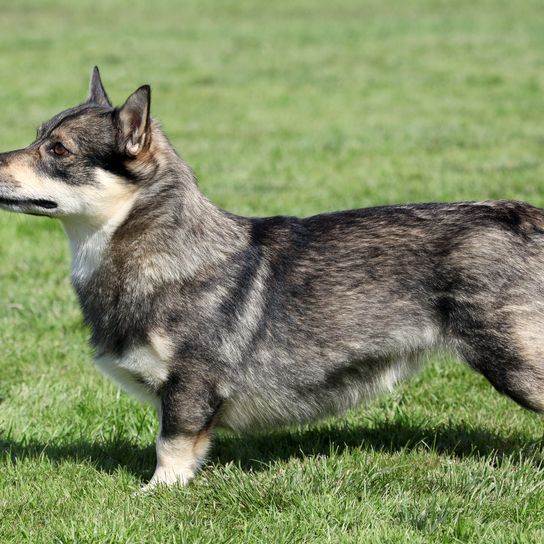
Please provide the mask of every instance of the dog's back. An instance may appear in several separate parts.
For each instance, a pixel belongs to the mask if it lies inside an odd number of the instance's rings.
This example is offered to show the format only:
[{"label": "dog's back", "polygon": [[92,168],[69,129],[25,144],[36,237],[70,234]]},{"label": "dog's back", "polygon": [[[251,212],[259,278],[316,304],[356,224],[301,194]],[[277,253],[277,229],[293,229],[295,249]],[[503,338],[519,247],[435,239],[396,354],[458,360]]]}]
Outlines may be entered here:
[{"label": "dog's back", "polygon": [[[353,407],[419,368],[422,353],[435,349],[452,349],[489,378],[496,388],[529,407],[540,410],[539,381],[534,375],[535,335],[544,320],[536,293],[543,293],[543,212],[523,203],[499,202],[394,206],[318,215],[307,219],[285,218],[243,219],[217,210],[203,212],[199,226],[203,230],[208,219],[213,228],[200,239],[174,227],[172,202],[165,201],[163,212],[151,200],[146,207],[168,231],[148,223],[146,237],[132,235],[138,242],[138,259],[121,249],[132,246],[129,233],[137,233],[129,218],[112,242],[110,255],[89,288],[100,311],[88,317],[94,330],[108,330],[111,347],[146,343],[152,331],[156,331],[174,354],[164,375],[182,376],[185,383],[205,378],[216,422],[237,429],[311,419]],[[199,263],[189,278],[180,274],[187,271],[188,251],[177,246],[179,239],[184,244],[191,240],[191,262]],[[186,389],[183,403],[193,407],[203,393],[198,386]],[[123,317],[124,328],[115,335],[105,316]],[[153,262],[152,282],[145,262]],[[122,306],[123,294],[130,294],[128,306]],[[98,337],[94,340],[104,349],[107,343]]]},{"label": "dog's back", "polygon": [[[544,307],[534,293],[544,293],[542,268],[544,264],[543,212],[521,203],[492,202],[476,204],[399,206],[328,214],[305,219],[277,218],[251,221],[248,246],[238,267],[234,262],[227,275],[237,277],[218,306],[224,309],[207,315],[205,321],[216,320],[213,330],[236,331],[215,357],[233,362],[232,382],[224,385],[234,391],[235,401],[226,400],[222,420],[234,428],[288,420],[301,420],[352,407],[415,370],[424,351],[446,348],[455,351],[490,379],[497,388],[527,406],[541,410],[540,383],[519,356],[520,342],[534,350],[537,331],[542,328]],[[530,315],[531,341],[519,337],[527,334]],[[539,358],[531,355],[533,367]]]},{"label": "dog's back", "polygon": [[157,444],[157,468],[151,483],[188,482],[204,459],[214,424],[236,429],[303,421],[346,409],[395,384],[418,367],[423,353],[436,349],[451,349],[485,375],[497,389],[529,408],[544,412],[544,372],[542,331],[544,327],[544,213],[523,203],[497,202],[393,206],[326,214],[304,219],[284,217],[258,219],[239,217],[218,209],[202,195],[191,172],[150,117],[150,89],[143,85],[119,108],[112,107],[95,68],[88,102],[59,114],[39,129],[36,141],[24,149],[0,155],[0,208],[60,218],[68,234],[72,252],[72,281],[91,332],[98,366],[124,387],[156,405],[162,425]]}]

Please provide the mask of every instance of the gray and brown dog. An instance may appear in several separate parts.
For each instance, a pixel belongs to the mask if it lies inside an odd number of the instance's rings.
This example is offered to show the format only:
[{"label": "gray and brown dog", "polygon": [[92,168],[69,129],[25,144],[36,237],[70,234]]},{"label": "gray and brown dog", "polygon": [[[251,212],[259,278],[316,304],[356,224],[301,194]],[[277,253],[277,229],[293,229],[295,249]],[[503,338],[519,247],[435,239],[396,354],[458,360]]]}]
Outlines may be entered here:
[{"label": "gray and brown dog", "polygon": [[424,351],[448,348],[487,377],[496,389],[532,410],[544,411],[544,211],[519,202],[497,202],[404,205],[347,211],[300,219],[292,217],[250,218],[236,216],[217,208],[200,193],[193,175],[150,116],[150,88],[141,86],[119,109],[112,106],[94,68],[88,101],[56,116],[39,128],[36,141],[26,148],[0,155],[0,206],[6,210],[60,218],[69,237],[72,254],[72,281],[92,336],[96,364],[123,387],[156,405],[160,420],[156,471],[149,485],[188,482],[205,458],[214,426],[225,426],[236,430],[305,421],[348,409],[391,387],[418,368]]}]

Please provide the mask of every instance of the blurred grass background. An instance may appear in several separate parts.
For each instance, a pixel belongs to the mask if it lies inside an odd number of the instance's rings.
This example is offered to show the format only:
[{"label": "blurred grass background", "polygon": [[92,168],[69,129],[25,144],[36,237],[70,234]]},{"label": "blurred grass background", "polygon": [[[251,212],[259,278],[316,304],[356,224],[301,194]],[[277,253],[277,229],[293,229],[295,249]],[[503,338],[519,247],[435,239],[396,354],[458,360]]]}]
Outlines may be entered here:
[{"label": "blurred grass background", "polygon": [[[111,99],[120,104],[139,84],[152,84],[152,110],[183,157],[194,167],[206,196],[230,211],[248,215],[298,214],[400,202],[514,198],[544,206],[543,160],[544,14],[541,2],[472,1],[294,1],[260,2],[255,0],[130,2],[26,0],[0,4],[0,150],[27,146],[41,121],[85,99],[91,67],[98,64]],[[542,420],[495,393],[485,380],[447,358],[434,358],[424,372],[394,393],[348,415],[313,426],[254,436],[219,435],[209,466],[189,487],[136,498],[131,493],[152,474],[157,425],[152,412],[119,392],[94,370],[81,317],[68,281],[69,257],[63,230],[53,221],[0,213],[0,542],[541,542],[544,538]]]}]

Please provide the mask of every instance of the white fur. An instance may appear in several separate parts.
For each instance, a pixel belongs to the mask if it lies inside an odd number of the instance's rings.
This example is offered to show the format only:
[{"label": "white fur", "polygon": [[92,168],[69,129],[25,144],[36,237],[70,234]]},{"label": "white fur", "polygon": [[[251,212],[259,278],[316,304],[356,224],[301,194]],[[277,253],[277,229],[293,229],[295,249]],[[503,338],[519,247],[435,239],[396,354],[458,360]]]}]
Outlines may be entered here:
[{"label": "white fur", "polygon": [[5,173],[16,181],[16,185],[2,187],[0,196],[19,200],[27,200],[38,199],[49,200],[57,204],[57,208],[45,210],[28,203],[22,204],[8,204],[2,205],[3,208],[20,213],[34,213],[52,216],[62,215],[64,213],[75,213],[81,211],[81,196],[67,184],[44,175],[37,175],[35,169],[20,161],[14,161],[6,168]]},{"label": "white fur", "polygon": [[[161,386],[168,377],[168,361],[162,358],[152,346],[141,346],[125,352],[121,357],[116,357],[110,354],[104,354],[95,358],[95,363],[100,370],[109,377],[123,389],[141,400],[153,404],[156,408],[160,399],[151,391]],[[150,387],[146,387],[135,378],[142,378]]]},{"label": "white fur", "polygon": [[71,271],[71,277],[74,284],[78,284],[85,283],[92,275],[101,263],[103,255],[114,229],[107,225],[99,229],[85,228],[87,226],[74,224],[68,221],[64,221],[64,225],[69,239],[72,258]]},{"label": "white fur", "polygon": [[136,188],[129,185],[120,177],[101,169],[95,169],[94,184],[74,186],[46,176],[38,175],[35,170],[22,161],[14,161],[6,171],[17,181],[18,185],[8,191],[2,191],[0,196],[19,200],[36,199],[50,200],[56,203],[58,208],[42,210],[31,204],[8,204],[1,206],[11,211],[40,213],[60,217],[69,238],[72,256],[72,278],[75,283],[84,282],[91,276],[101,262],[105,250],[113,233],[127,216],[137,196]]},{"label": "white fur", "polygon": [[124,221],[133,205],[136,197],[136,193],[126,188],[126,183],[117,176],[102,170],[98,169],[96,175],[97,187],[86,188],[82,197],[87,199],[85,213],[69,215],[62,218],[63,223],[69,239],[72,256],[71,278],[75,284],[82,283],[88,280],[100,264],[111,237],[119,225]]},{"label": "white fur", "polygon": [[194,476],[196,471],[199,467],[199,461],[194,451],[195,439],[191,437],[180,436],[170,439],[164,439],[159,436],[156,442],[157,465],[152,478],[149,483],[144,487],[144,491],[152,489],[159,484],[170,485],[177,483],[183,485],[189,482]]}]

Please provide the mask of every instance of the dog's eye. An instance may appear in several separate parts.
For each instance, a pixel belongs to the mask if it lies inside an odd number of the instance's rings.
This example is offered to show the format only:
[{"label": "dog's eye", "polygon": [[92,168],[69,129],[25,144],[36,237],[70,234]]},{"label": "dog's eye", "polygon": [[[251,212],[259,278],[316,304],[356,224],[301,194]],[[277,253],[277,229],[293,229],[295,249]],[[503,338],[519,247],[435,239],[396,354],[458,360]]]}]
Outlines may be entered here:
[{"label": "dog's eye", "polygon": [[68,154],[69,152],[61,142],[57,142],[52,146],[51,151],[52,153],[57,156],[64,156]]}]

